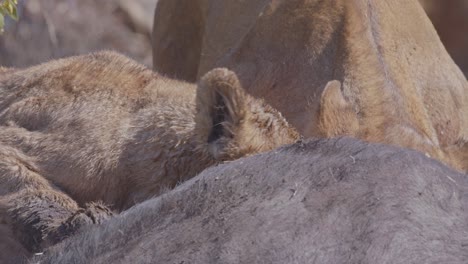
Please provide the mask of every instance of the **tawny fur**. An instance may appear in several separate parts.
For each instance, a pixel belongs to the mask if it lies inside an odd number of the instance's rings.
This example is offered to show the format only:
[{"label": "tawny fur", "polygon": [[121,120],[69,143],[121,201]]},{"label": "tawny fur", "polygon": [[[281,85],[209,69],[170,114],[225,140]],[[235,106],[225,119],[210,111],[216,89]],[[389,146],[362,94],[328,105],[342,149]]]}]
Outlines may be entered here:
[{"label": "tawny fur", "polygon": [[[207,8],[201,2],[206,0],[191,0],[186,2],[181,7],[179,1],[164,1],[159,3],[159,7],[156,11],[154,19],[154,25],[170,25],[170,27],[163,26],[153,27],[154,30],[153,35],[158,37],[152,38],[153,50],[153,64],[157,72],[162,72],[173,73],[170,76],[192,82],[197,81],[197,73],[200,60],[204,29],[203,25],[205,11],[200,8]],[[184,63],[177,63],[167,60],[168,55],[167,52],[171,53],[170,57],[180,61],[184,61]],[[181,32],[176,38],[172,38],[174,31]],[[158,13],[160,11],[171,10],[171,14]],[[161,36],[168,36],[163,38],[169,42],[160,42]],[[188,10],[190,10],[190,15],[186,16]],[[183,16],[186,19],[178,19]]]},{"label": "tawny fur", "polygon": [[5,74],[11,72],[15,71],[14,70],[14,68],[2,67],[0,65],[0,74]]},{"label": "tawny fur", "polygon": [[352,106],[343,96],[341,89],[341,85],[339,81],[331,81],[326,86],[322,94],[320,104],[321,105],[320,109],[318,123],[319,131],[322,131],[324,137],[334,137],[344,135],[355,136],[359,128],[359,122],[356,114]]},{"label": "tawny fur", "polygon": [[210,72],[196,85],[166,78],[143,67],[121,55],[109,52],[103,52],[58,60],[0,76],[0,205],[14,224],[19,237],[31,248],[39,248],[60,239],[60,234],[80,225],[99,222],[112,214],[105,206],[93,202],[101,201],[117,212],[159,194],[162,189],[174,187],[177,183],[192,177],[205,168],[216,163],[269,150],[281,145],[294,142],[299,136],[276,110],[245,93],[235,75],[226,69],[216,69]]},{"label": "tawny fur", "polygon": [[468,45],[468,35],[464,33],[468,27],[468,2],[464,0],[438,1],[440,0],[419,0],[431,20],[447,50],[457,64],[465,74],[465,76],[468,76],[468,49],[466,48]]},{"label": "tawny fur", "polygon": [[[226,67],[236,72],[244,88],[254,96],[263,98],[282,113],[305,137],[348,135],[369,141],[386,143],[416,149],[442,161],[462,171],[468,171],[468,161],[464,157],[465,145],[468,138],[468,84],[464,76],[447,53],[429,20],[417,0],[346,0],[330,1],[308,0],[256,0],[248,1],[226,0],[159,0],[156,14],[153,41],[154,54],[161,54],[155,62],[155,68],[160,68],[158,64],[165,64],[164,69],[180,70],[179,64],[199,65],[195,72],[199,77],[214,67]],[[191,61],[198,56],[191,56],[182,61],[173,57],[175,47],[162,44],[183,40],[188,33],[203,35],[192,39],[202,41],[187,53],[199,53],[199,61]],[[342,83],[341,92],[324,93],[327,82],[337,80]],[[163,72],[171,75],[192,76],[193,72],[172,72],[168,70]],[[351,131],[341,122],[349,118],[352,122]],[[348,106],[335,103],[344,100]],[[200,6],[193,9],[194,1]],[[191,24],[186,21],[199,21]]]}]

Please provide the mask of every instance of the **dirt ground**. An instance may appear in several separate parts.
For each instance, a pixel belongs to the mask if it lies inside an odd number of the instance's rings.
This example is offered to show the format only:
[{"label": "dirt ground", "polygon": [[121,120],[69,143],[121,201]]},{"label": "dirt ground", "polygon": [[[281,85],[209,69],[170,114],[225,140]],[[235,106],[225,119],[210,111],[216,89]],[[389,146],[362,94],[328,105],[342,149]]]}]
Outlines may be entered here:
[{"label": "dirt ground", "polygon": [[153,17],[153,11],[157,0],[26,0],[19,0],[19,14],[20,18],[18,22],[8,21],[3,35],[0,36],[0,65],[20,67],[35,64],[56,58],[106,49],[117,50],[149,66],[152,66],[150,39],[151,28]]}]

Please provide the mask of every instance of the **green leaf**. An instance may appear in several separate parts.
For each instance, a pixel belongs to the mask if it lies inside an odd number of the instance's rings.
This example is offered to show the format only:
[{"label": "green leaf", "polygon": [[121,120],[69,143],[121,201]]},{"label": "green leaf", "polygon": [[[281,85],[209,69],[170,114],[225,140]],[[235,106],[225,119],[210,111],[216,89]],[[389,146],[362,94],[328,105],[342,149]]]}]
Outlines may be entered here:
[{"label": "green leaf", "polygon": [[3,33],[4,23],[4,17],[1,13],[0,15],[0,34]]},{"label": "green leaf", "polygon": [[4,27],[5,23],[5,16],[8,16],[15,20],[18,20],[17,7],[17,0],[0,0],[0,33],[3,32]]},{"label": "green leaf", "polygon": [[15,7],[13,3],[9,2],[5,2],[7,3],[7,9],[10,15],[14,13],[14,11]]},{"label": "green leaf", "polygon": [[17,1],[15,0],[6,0],[2,2],[0,2],[0,13],[4,15],[5,16],[7,15],[16,20],[18,19],[17,8]]},{"label": "green leaf", "polygon": [[18,20],[17,10],[16,6],[13,5],[11,11],[10,15],[14,20]]}]

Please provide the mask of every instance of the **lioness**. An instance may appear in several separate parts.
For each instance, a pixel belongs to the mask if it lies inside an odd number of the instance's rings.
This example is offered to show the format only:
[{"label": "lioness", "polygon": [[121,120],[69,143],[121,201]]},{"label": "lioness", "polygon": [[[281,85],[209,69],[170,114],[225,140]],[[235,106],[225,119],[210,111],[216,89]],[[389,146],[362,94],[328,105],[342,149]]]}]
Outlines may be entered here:
[{"label": "lioness", "polygon": [[[378,142],[416,149],[461,171],[468,172],[468,81],[446,51],[429,19],[417,0],[339,0],[333,1],[311,0],[253,0],[249,1],[229,0],[159,0],[156,8],[153,36],[153,66],[165,73],[193,81],[215,67],[227,67],[237,74],[245,89],[254,96],[261,97],[277,109],[306,137],[331,137],[346,135],[372,142]],[[326,88],[329,80],[337,80],[342,84],[333,84],[334,91]]]}]

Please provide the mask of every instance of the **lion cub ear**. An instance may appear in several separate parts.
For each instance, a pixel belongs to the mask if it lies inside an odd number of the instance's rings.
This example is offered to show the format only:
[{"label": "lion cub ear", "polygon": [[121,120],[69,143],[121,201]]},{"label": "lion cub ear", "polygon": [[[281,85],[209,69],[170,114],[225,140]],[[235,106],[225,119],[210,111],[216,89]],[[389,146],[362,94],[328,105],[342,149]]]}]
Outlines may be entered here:
[{"label": "lion cub ear", "polygon": [[208,151],[216,158],[222,158],[225,154],[226,149],[231,149],[235,144],[235,136],[246,117],[246,113],[248,109],[247,95],[243,90],[235,73],[224,68],[217,68],[204,75],[198,85],[197,91],[196,100],[195,133],[199,139],[201,144],[208,144]]},{"label": "lion cub ear", "polygon": [[321,96],[318,121],[319,121],[318,127],[322,135],[326,137],[332,137],[346,135],[352,136],[357,133],[359,126],[358,117],[351,104],[345,99],[341,90],[341,82],[335,80],[327,83],[327,84]]}]

